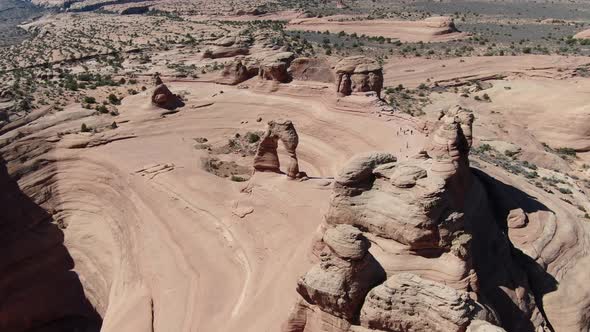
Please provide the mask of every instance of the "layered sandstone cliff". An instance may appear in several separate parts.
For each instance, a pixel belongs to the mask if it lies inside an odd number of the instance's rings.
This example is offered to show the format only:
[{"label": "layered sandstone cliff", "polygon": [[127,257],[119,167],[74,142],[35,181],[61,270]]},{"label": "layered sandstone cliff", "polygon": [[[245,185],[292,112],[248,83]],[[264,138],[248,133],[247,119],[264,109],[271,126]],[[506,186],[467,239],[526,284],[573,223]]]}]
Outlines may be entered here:
[{"label": "layered sandstone cliff", "polygon": [[[298,281],[297,290],[301,296],[283,330],[292,332],[342,331],[482,331],[491,329],[513,331],[536,331],[548,328],[549,324],[544,313],[538,287],[531,284],[531,276],[537,271],[537,277],[549,281],[532,258],[514,249],[491,204],[489,184],[480,179],[483,175],[470,169],[468,155],[472,142],[473,113],[458,107],[443,112],[432,130],[429,143],[421,154],[401,162],[389,153],[368,153],[356,156],[345,165],[336,178],[330,204],[322,229],[323,235],[312,249],[319,262]],[[522,226],[526,217],[516,211],[509,216],[510,225]]]}]

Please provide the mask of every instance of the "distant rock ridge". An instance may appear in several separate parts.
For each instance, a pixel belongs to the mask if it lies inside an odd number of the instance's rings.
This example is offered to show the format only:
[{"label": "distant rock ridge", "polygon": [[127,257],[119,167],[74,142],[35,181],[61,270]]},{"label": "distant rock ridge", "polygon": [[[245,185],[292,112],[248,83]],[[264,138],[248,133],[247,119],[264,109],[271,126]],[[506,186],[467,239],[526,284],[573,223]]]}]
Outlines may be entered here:
[{"label": "distant rock ridge", "polygon": [[[366,331],[395,332],[434,331],[503,331],[502,326],[509,331],[535,331],[548,325],[537,304],[518,254],[511,253],[511,244],[499,227],[490,208],[486,188],[470,170],[468,156],[472,141],[473,113],[460,107],[455,107],[442,112],[423,151],[411,159],[400,161],[393,155],[383,152],[366,153],[353,157],[336,176],[329,208],[322,229],[323,235],[313,247],[313,252],[319,262],[298,280],[297,291],[301,295],[282,331],[292,332],[353,332]],[[512,225],[520,225],[522,217],[515,211],[510,218]]]}]

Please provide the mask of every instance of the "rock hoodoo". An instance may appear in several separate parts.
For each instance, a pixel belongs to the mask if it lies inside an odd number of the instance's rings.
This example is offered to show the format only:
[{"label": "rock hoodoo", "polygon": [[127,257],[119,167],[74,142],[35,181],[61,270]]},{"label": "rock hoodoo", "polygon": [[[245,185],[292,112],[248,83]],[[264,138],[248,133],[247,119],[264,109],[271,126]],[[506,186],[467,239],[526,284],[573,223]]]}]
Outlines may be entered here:
[{"label": "rock hoodoo", "polygon": [[[169,110],[173,110],[180,107],[184,106],[184,102],[182,100],[179,96],[172,93],[166,85],[162,83],[155,87],[154,91],[153,89],[151,100],[153,104],[161,108]],[[158,77],[156,80],[162,81]]]},{"label": "rock hoodoo", "polygon": [[258,171],[267,171],[280,172],[280,164],[277,152],[279,139],[283,144],[289,157],[289,162],[286,173],[288,177],[295,178],[300,174],[298,164],[296,153],[296,149],[299,141],[298,135],[292,122],[288,120],[268,121],[266,132],[261,139],[254,160],[254,169]]},{"label": "rock hoodoo", "polygon": [[362,56],[354,56],[352,57],[344,58],[338,63],[335,69],[337,78],[336,81],[337,93],[342,96],[347,96],[355,92],[362,92],[375,91],[379,96],[383,87],[383,76],[382,67],[375,61]]},{"label": "rock hoodoo", "polygon": [[[351,159],[335,178],[334,187],[321,238],[314,246],[313,251],[319,262],[298,281],[297,290],[301,296],[284,328],[288,332],[319,331],[350,332],[354,331],[405,332],[425,331],[456,332],[493,330],[502,331],[500,324],[509,331],[533,331],[546,325],[535,300],[524,269],[519,265],[520,257],[511,251],[511,245],[491,212],[486,189],[469,167],[468,155],[471,148],[473,116],[470,111],[457,107],[442,112],[424,151],[412,158],[399,162],[392,154],[376,152],[361,154]],[[524,218],[514,211],[510,219]]]}]

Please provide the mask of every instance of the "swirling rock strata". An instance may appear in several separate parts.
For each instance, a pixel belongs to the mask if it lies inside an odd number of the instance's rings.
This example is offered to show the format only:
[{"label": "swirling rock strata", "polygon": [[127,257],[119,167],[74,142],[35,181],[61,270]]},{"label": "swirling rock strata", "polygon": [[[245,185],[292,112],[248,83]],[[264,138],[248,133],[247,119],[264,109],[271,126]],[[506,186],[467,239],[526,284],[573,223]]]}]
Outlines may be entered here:
[{"label": "swirling rock strata", "polygon": [[476,307],[473,302],[465,292],[460,292],[450,287],[424,279],[416,275],[407,273],[401,273],[391,277],[387,281],[371,290],[368,295],[362,308],[360,317],[361,325],[373,329],[389,331],[424,331],[455,332],[464,331]]}]

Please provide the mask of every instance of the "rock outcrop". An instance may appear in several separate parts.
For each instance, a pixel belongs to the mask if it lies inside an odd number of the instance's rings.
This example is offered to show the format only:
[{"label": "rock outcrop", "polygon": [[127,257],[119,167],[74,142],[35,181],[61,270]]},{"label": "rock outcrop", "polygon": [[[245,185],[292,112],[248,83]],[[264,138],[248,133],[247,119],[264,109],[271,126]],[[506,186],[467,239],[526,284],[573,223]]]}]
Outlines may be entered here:
[{"label": "rock outcrop", "polygon": [[590,39],[590,29],[586,30],[584,30],[580,32],[575,35],[574,36],[575,39]]},{"label": "rock outcrop", "polygon": [[298,135],[292,122],[287,120],[268,121],[266,131],[259,144],[254,160],[254,169],[257,171],[267,171],[280,172],[280,164],[277,152],[278,144],[279,139],[283,144],[289,157],[288,167],[286,173],[288,177],[295,178],[300,175],[296,151],[299,140]]},{"label": "rock outcrop", "polygon": [[326,246],[320,255],[320,263],[316,265],[304,276],[298,282],[298,291],[307,302],[315,304],[324,311],[347,320],[355,320],[369,290],[384,280],[385,274],[373,257],[368,252],[369,242],[357,228],[347,225],[339,225],[330,229],[324,234],[324,242]]},{"label": "rock outcrop", "polygon": [[434,35],[442,35],[451,33],[459,31],[456,27],[452,18],[447,16],[438,16],[436,17],[430,17],[425,19],[424,21],[427,27],[437,29]]},{"label": "rock outcrop", "polygon": [[222,84],[236,85],[245,81],[258,75],[259,70],[259,66],[251,59],[242,57],[235,60],[230,64],[225,66],[219,78],[216,82]]},{"label": "rock outcrop", "polygon": [[301,57],[292,61],[288,71],[293,80],[314,81],[327,83],[331,83],[335,82],[335,77],[329,64],[325,59]]},{"label": "rock outcrop", "polygon": [[[323,236],[314,246],[314,253],[320,260],[298,283],[297,290],[301,296],[283,330],[291,332],[314,331],[377,331],[400,332],[435,331],[501,331],[500,324],[509,331],[534,331],[547,325],[528,280],[527,268],[521,265],[522,255],[511,251],[512,246],[491,209],[490,200],[485,186],[469,167],[468,156],[472,141],[472,126],[474,118],[470,111],[455,107],[441,113],[424,151],[409,160],[399,161],[389,153],[367,153],[353,157],[335,178],[333,193],[323,228]],[[508,218],[512,227],[521,227],[528,222],[521,211],[515,210]],[[358,266],[366,266],[361,273]]]},{"label": "rock outcrop", "polygon": [[281,52],[269,57],[264,59],[260,65],[259,76],[261,79],[275,81],[283,83],[289,82],[291,78],[288,72],[289,67],[294,58],[294,54],[291,52]]},{"label": "rock outcrop", "polygon": [[337,93],[342,96],[347,96],[355,92],[362,92],[375,91],[379,97],[383,86],[383,76],[382,67],[375,61],[362,56],[354,56],[352,57],[344,58],[338,63],[335,69],[337,78],[336,81]]},{"label": "rock outcrop", "polygon": [[249,49],[245,47],[240,47],[230,46],[228,47],[218,47],[213,49],[209,49],[205,51],[202,55],[203,59],[212,59],[225,58],[232,57],[240,55],[249,55]]},{"label": "rock outcrop", "polygon": [[159,84],[161,85],[156,86],[152,93],[152,97],[151,98],[152,104],[164,109],[171,110],[184,106],[184,103],[181,98],[170,91],[168,87],[164,84]]},{"label": "rock outcrop", "polygon": [[474,313],[476,306],[467,293],[458,291],[443,284],[427,280],[410,273],[401,273],[390,277],[387,281],[371,290],[368,295],[361,311],[360,320],[362,326],[373,329],[387,331],[423,331],[460,332],[464,331]]}]

